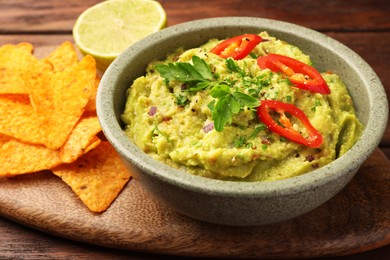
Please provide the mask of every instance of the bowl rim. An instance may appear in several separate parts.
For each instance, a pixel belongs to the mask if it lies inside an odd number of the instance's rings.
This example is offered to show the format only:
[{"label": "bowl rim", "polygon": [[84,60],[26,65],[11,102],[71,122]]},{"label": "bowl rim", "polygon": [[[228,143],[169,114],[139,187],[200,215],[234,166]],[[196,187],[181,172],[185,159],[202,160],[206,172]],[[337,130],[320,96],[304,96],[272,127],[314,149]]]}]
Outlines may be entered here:
[{"label": "bowl rim", "polygon": [[[237,196],[238,192],[240,196],[253,197],[262,194],[263,197],[272,196],[276,193],[288,195],[301,192],[326,183],[331,182],[347,172],[356,171],[359,167],[373,152],[378,145],[384,133],[388,118],[388,105],[385,91],[381,82],[373,70],[360,56],[343,44],[321,33],[305,27],[287,22],[263,18],[251,17],[220,17],[195,20],[171,26],[150,35],[129,47],[108,67],[101,80],[96,99],[97,114],[104,133],[107,139],[119,153],[123,157],[145,173],[164,182],[194,191],[200,191],[204,193],[228,196]],[[260,182],[244,182],[217,180],[190,174],[174,168],[154,159],[139,149],[124,133],[118,122],[111,122],[116,118],[113,102],[114,84],[109,83],[115,80],[115,73],[121,70],[121,65],[126,64],[126,59],[131,59],[133,50],[144,51],[155,42],[168,37],[173,37],[186,31],[190,26],[192,30],[202,30],[214,26],[237,26],[237,24],[244,26],[253,26],[253,24],[259,24],[261,28],[265,27],[281,33],[291,34],[291,31],[300,35],[309,35],[314,37],[315,41],[323,47],[331,50],[341,57],[348,55],[349,60],[358,61],[359,66],[353,63],[348,64],[355,70],[359,72],[365,85],[370,85],[373,90],[369,92],[371,101],[377,100],[371,103],[368,121],[361,137],[350,150],[345,153],[342,157],[320,168],[304,174],[286,179],[280,180]],[[351,169],[350,164],[356,166]]]}]

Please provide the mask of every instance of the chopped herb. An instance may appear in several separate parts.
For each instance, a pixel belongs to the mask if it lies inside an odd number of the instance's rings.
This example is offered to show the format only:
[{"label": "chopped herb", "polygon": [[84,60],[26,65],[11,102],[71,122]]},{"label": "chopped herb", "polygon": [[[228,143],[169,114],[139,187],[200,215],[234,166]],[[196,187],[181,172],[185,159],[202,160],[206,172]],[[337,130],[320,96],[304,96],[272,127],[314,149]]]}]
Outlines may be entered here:
[{"label": "chopped herb", "polygon": [[177,105],[181,106],[185,106],[188,102],[189,104],[189,99],[187,98],[188,97],[180,94],[176,94],[175,96],[176,100],[177,101],[175,101]]},{"label": "chopped herb", "polygon": [[281,78],[279,82],[282,83],[284,82],[288,84],[288,86],[294,86],[294,84],[287,78],[282,78],[282,80]]},{"label": "chopped herb", "polygon": [[256,59],[258,58],[258,54],[257,56],[256,54],[252,52],[248,54],[251,56],[249,57]]},{"label": "chopped herb", "polygon": [[243,72],[239,66],[237,65],[236,61],[235,61],[231,58],[227,58],[225,62],[227,67],[230,72],[236,72],[242,74]]},{"label": "chopped herb", "polygon": [[239,148],[244,146],[247,148],[252,148],[253,146],[254,145],[250,142],[247,142],[250,140],[256,138],[257,135],[260,131],[265,130],[268,128],[263,124],[261,124],[255,128],[249,137],[249,138],[244,137],[246,136],[240,136],[234,139],[234,147]]},{"label": "chopped herb", "polygon": [[267,128],[264,124],[260,124],[262,125],[256,127],[250,136],[249,139],[252,139],[256,137],[258,133],[262,131],[267,129]]},{"label": "chopped herb", "polygon": [[277,99],[279,95],[279,90],[275,90],[274,94],[274,98],[272,99]]},{"label": "chopped herb", "polygon": [[246,136],[239,136],[239,137],[234,139],[234,146],[235,148],[239,148],[245,145],[247,141],[245,137]]},{"label": "chopped herb", "polygon": [[265,73],[257,77],[256,78],[256,84],[260,86],[269,86],[271,84],[271,80],[272,78],[273,72],[267,72],[269,73]]},{"label": "chopped herb", "polygon": [[157,123],[152,130],[152,135],[154,136],[158,136],[160,135],[164,137],[167,141],[167,142],[172,143],[172,142],[169,137],[169,136],[165,134],[159,129]]},{"label": "chopped herb", "polygon": [[321,106],[321,102],[318,98],[317,100],[316,98],[314,106],[310,109],[315,112],[318,106]]},{"label": "chopped herb", "polygon": [[252,87],[250,86],[255,83],[252,78],[248,76],[245,76],[242,78],[244,86],[248,88],[248,87]]}]

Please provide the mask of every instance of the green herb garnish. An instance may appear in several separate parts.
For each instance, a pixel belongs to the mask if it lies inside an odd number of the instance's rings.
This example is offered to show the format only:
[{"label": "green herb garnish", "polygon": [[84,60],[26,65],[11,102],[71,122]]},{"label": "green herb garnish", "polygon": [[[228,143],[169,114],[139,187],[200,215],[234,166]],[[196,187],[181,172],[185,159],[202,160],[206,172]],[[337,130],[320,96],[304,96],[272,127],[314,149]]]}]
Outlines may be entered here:
[{"label": "green herb garnish", "polygon": [[212,117],[214,124],[215,130],[221,132],[226,124],[231,124],[233,115],[238,113],[247,106],[250,109],[254,108],[259,106],[259,100],[251,96],[239,91],[235,90],[232,91],[232,89],[229,85],[222,83],[216,85],[211,89],[210,94],[213,98],[217,99],[217,101],[208,106],[212,109]]},{"label": "green herb garnish", "polygon": [[[233,115],[237,114],[246,107],[251,110],[259,105],[259,100],[252,96],[244,93],[234,87],[235,81],[218,81],[217,77],[214,76],[208,64],[202,59],[197,56],[192,56],[192,63],[186,62],[179,62],[164,64],[160,64],[156,65],[156,69],[164,79],[169,81],[176,80],[185,83],[187,87],[184,91],[195,92],[210,88],[210,95],[216,99],[209,103],[208,106],[212,112],[212,118],[214,122],[214,126],[215,130],[221,132],[226,124],[231,124]],[[241,77],[246,77],[245,70],[240,68],[234,60],[229,57],[226,62],[228,69],[232,72],[240,73]],[[181,95],[176,95],[176,103],[180,105],[184,105],[186,101]],[[252,84],[252,81],[247,84]]]},{"label": "green herb garnish", "polygon": [[172,143],[172,142],[167,134],[164,133],[159,129],[157,123],[152,130],[152,136],[158,136],[160,135],[166,139],[168,143]]},{"label": "green herb garnish", "polygon": [[315,112],[318,106],[321,106],[321,102],[318,98],[317,100],[316,98],[314,106],[310,109],[314,112]]},{"label": "green herb garnish", "polygon": [[245,76],[245,71],[240,68],[235,61],[231,58],[227,58],[225,62],[225,63],[227,67],[230,72],[234,72],[238,73],[243,76]]},{"label": "green herb garnish", "polygon": [[247,141],[245,137],[246,136],[240,136],[234,139],[234,147],[237,148],[244,147],[242,146],[247,145]]},{"label": "green herb garnish", "polygon": [[249,140],[256,138],[259,132],[267,129],[267,127],[263,124],[261,124],[255,128],[248,138],[245,136],[238,136],[238,137],[234,139],[234,147],[238,148],[242,147],[251,148],[253,147],[253,145]]},{"label": "green herb garnish", "polygon": [[175,103],[179,106],[185,106],[188,102],[189,104],[189,99],[187,98],[188,97],[180,94],[176,94],[178,95],[175,95],[176,100]]},{"label": "green herb garnish", "polygon": [[164,64],[159,64],[155,67],[157,71],[161,74],[161,76],[167,80],[177,80],[188,84],[188,91],[197,91],[202,90],[208,87],[213,79],[214,78],[210,68],[206,62],[202,59],[197,56],[192,56],[192,63],[183,62],[179,62]]}]

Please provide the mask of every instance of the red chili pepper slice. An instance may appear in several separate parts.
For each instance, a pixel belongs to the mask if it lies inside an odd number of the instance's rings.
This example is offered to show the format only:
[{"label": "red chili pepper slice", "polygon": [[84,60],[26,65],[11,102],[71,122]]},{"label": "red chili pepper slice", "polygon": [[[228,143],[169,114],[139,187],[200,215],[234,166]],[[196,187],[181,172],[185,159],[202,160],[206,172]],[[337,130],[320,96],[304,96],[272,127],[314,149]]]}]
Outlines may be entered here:
[{"label": "red chili pepper slice", "polygon": [[240,60],[247,56],[255,47],[258,44],[263,40],[259,35],[253,34],[245,34],[237,36],[228,39],[222,42],[209,51],[221,57],[226,58],[230,57],[236,60]]},{"label": "red chili pepper slice", "polygon": [[[268,128],[270,130],[277,134],[297,143],[314,148],[320,147],[323,141],[323,138],[319,131],[313,127],[309,120],[303,111],[296,107],[295,105],[278,101],[272,100],[263,100],[260,105],[257,109],[257,113],[260,119]],[[308,135],[307,139],[300,133],[294,129],[290,121],[284,113],[287,113],[298,119],[303,125],[306,128]],[[276,111],[280,116],[279,122],[283,125],[279,125],[272,117],[269,112],[271,110]]]},{"label": "red chili pepper slice", "polygon": [[304,63],[289,57],[281,55],[275,54],[268,54],[268,55],[259,57],[257,61],[258,64],[261,69],[265,69],[267,68],[275,72],[280,72],[284,73],[293,84],[297,87],[303,89],[308,90],[312,92],[323,94],[330,94],[330,90],[327,84],[319,72],[315,68]]}]

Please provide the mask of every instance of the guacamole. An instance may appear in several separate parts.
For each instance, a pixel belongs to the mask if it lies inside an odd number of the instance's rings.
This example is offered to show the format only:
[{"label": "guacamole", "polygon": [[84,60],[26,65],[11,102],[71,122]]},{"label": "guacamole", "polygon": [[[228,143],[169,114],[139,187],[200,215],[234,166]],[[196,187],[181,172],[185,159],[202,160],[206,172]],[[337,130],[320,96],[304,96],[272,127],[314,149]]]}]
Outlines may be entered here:
[{"label": "guacamole", "polygon": [[[329,72],[321,74],[330,90],[330,94],[322,94],[298,88],[282,73],[275,72],[270,69],[260,69],[257,58],[273,53],[290,57],[306,64],[312,65],[310,58],[297,47],[268,35],[267,31],[259,34],[263,40],[244,58],[237,60],[222,57],[210,52],[222,40],[212,39],[200,47],[186,50],[181,48],[172,53],[163,61],[154,61],[149,64],[144,75],[134,81],[128,91],[126,107],[122,115],[126,134],[143,151],[153,157],[175,167],[184,169],[189,173],[216,179],[242,181],[266,181],[283,179],[309,172],[330,163],[351,148],[361,135],[363,127],[356,116],[352,100],[344,84],[338,75]],[[293,105],[303,111],[310,123],[322,135],[322,144],[318,147],[312,147],[298,143],[270,130],[259,118],[256,108],[263,100],[274,100]],[[304,126],[294,116],[286,114],[292,128],[304,136],[308,135]],[[182,69],[189,71],[197,70],[184,80],[178,80]],[[279,114],[270,112],[275,120],[280,126]]]}]

